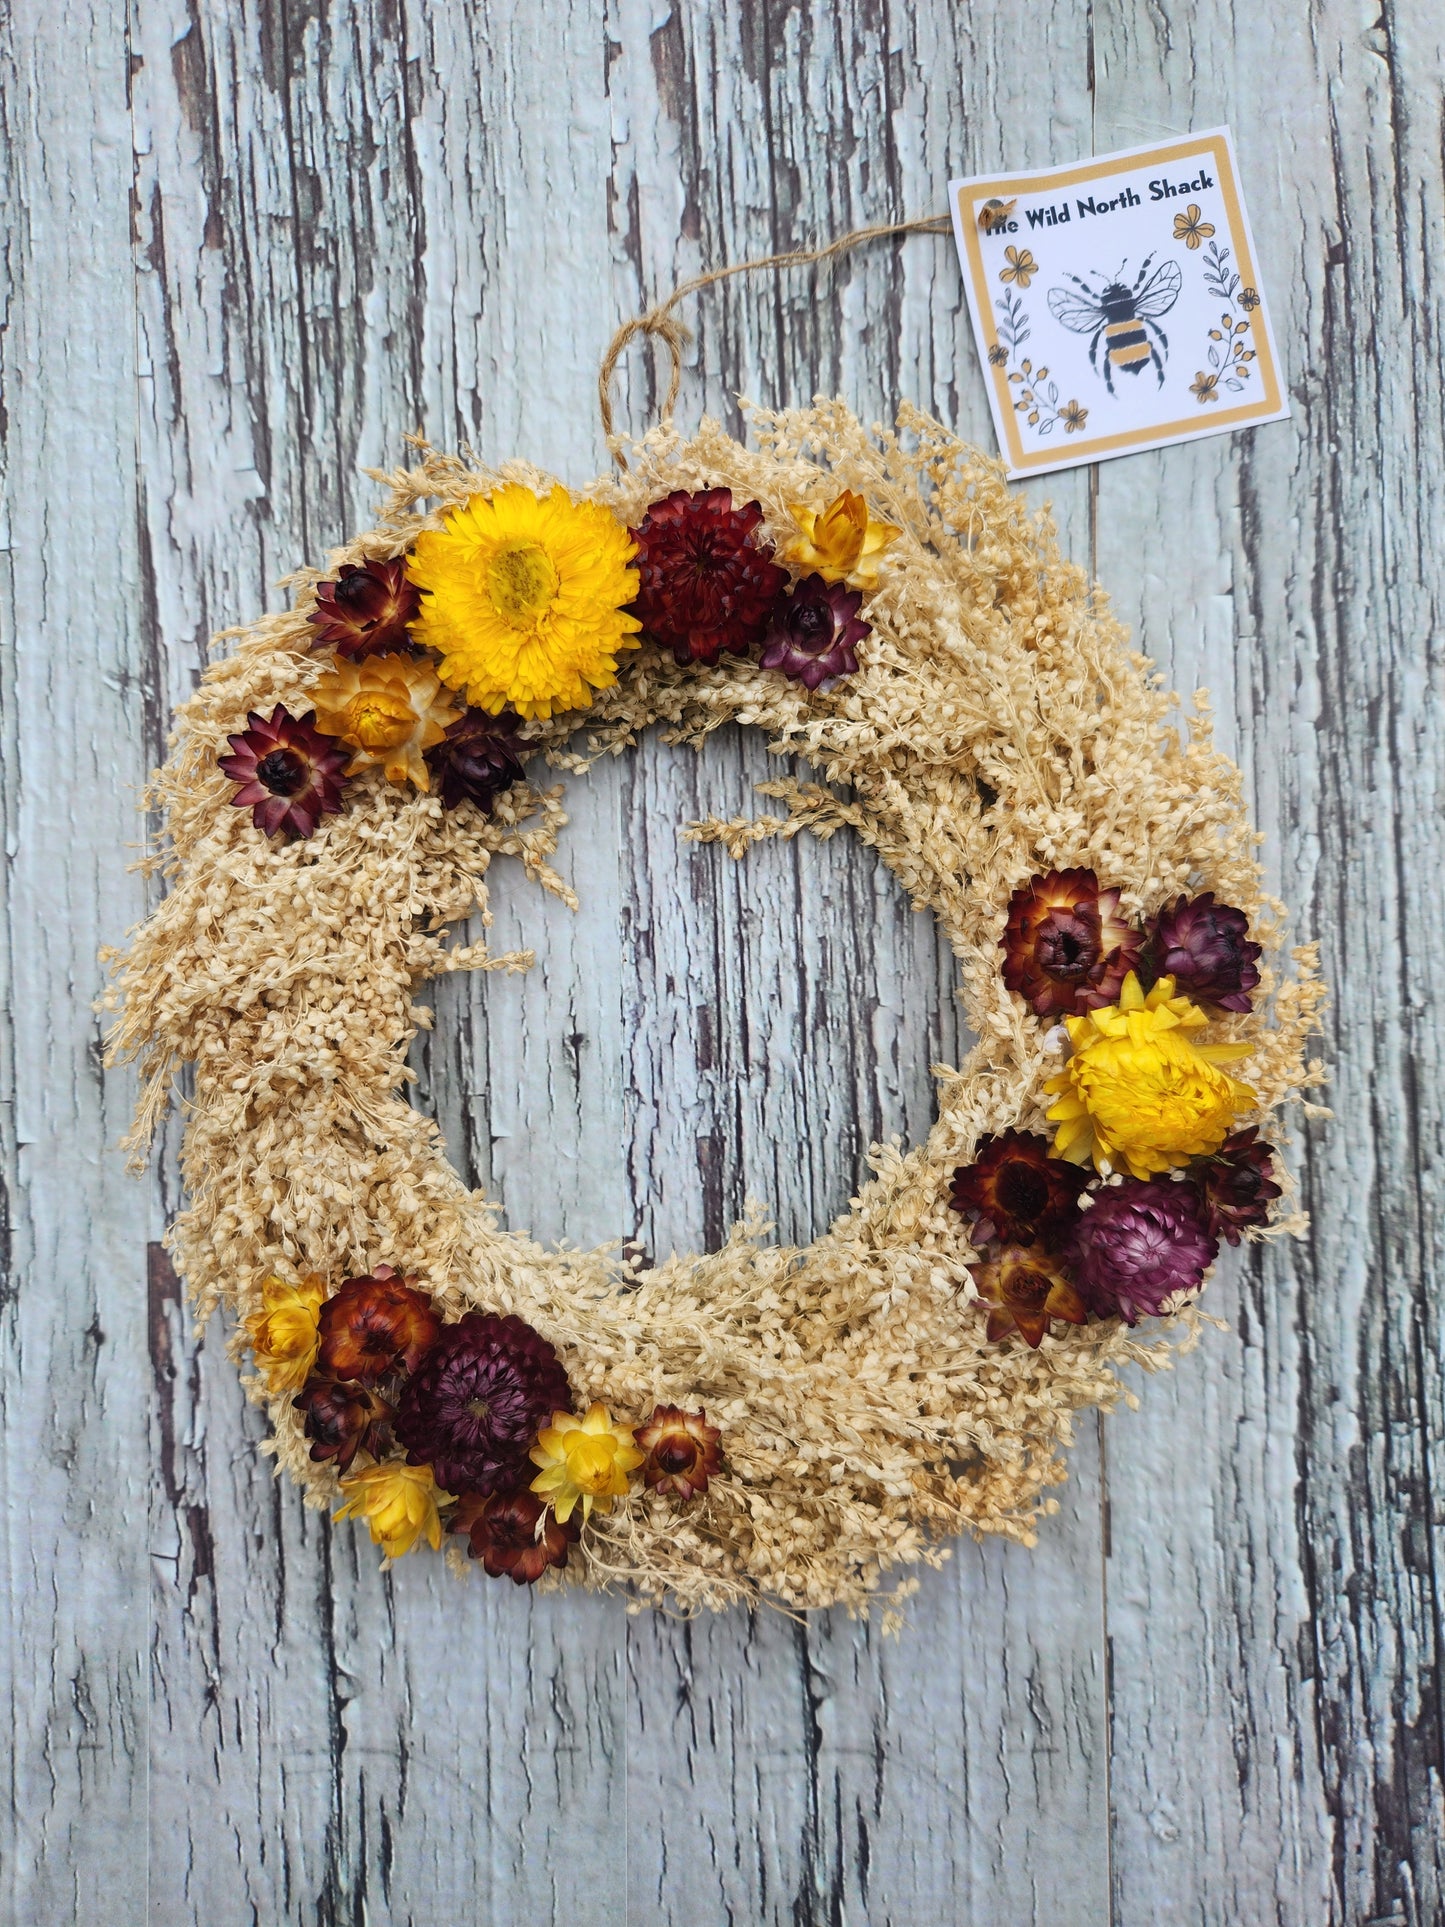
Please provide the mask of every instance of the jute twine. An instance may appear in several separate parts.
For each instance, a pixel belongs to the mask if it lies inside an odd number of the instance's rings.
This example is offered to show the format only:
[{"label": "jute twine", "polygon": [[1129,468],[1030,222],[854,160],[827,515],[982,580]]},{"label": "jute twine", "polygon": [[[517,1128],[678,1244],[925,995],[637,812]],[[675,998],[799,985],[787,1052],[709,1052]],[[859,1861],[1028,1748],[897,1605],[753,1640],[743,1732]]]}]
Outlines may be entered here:
[{"label": "jute twine", "polygon": [[610,390],[617,365],[628,344],[638,335],[650,336],[664,343],[670,357],[669,382],[660,414],[661,426],[670,426],[681,386],[683,352],[693,335],[673,312],[686,297],[735,275],[761,270],[782,270],[796,266],[822,263],[873,240],[917,233],[947,233],[951,224],[948,216],[932,216],[894,223],[876,224],[854,229],[817,248],[791,250],[758,257],[698,274],[679,284],[668,296],[617,328],[603,357],[598,378],[599,411],[609,448],[624,470],[628,464],[615,429]]},{"label": "jute twine", "polygon": [[[1247,912],[1268,964],[1255,1009],[1217,1027],[1254,1047],[1244,1067],[1269,1136],[1320,1075],[1304,1053],[1322,998],[1312,947],[1282,953],[1282,906],[1264,895],[1239,770],[1212,747],[1203,695],[1181,729],[1172,697],[995,462],[905,404],[894,432],[868,431],[837,400],[804,409],[751,416],[752,447],[707,421],[687,439],[666,419],[582,493],[632,525],[669,490],[721,486],[762,507],[766,533],[781,544],[794,532],[790,503],[821,508],[846,486],[902,531],[869,604],[859,672],[815,693],[746,659],[680,669],[668,653],[644,646],[583,719],[528,723],[521,732],[537,757],[566,772],[631,746],[653,722],[698,748],[724,722],[751,724],[796,771],[759,786],[781,813],[687,825],[682,834],[741,856],[760,837],[853,830],[949,936],[975,1049],[959,1068],[938,1067],[939,1118],[923,1145],[875,1144],[859,1195],[811,1247],[779,1247],[760,1208],[733,1227],[721,1249],[639,1269],[616,1248],[551,1250],[502,1228],[500,1206],[462,1184],[434,1124],[406,1102],[408,1045],[432,1017],[417,992],[445,970],[525,970],[532,955],[488,951],[488,871],[499,856],[574,907],[577,898],[554,863],[565,821],[561,785],[519,785],[486,817],[362,772],[312,840],[273,846],[237,808],[216,759],[250,710],[305,712],[325,663],[311,648],[315,583],[350,562],[398,556],[453,506],[510,478],[543,491],[552,479],[521,461],[491,471],[433,451],[388,474],[377,524],[291,579],[296,606],[238,630],[177,715],[170,756],[149,795],[166,828],[152,859],[169,892],[115,963],[111,1057],[138,1057],[143,1081],[131,1147],[144,1152],[183,1067],[192,1069],[181,1164],[188,1200],[167,1241],[199,1311],[254,1312],[267,1274],[344,1279],[387,1263],[419,1276],[449,1319],[473,1308],[520,1314],[558,1348],[577,1396],[639,1421],[660,1401],[703,1408],[723,1429],[728,1469],[685,1508],[639,1490],[591,1525],[556,1584],[626,1587],[634,1600],[684,1611],[759,1600],[796,1608],[899,1600],[960,1531],[1030,1540],[1062,1470],[1075,1412],[1125,1399],[1120,1366],[1158,1367],[1197,1336],[1201,1314],[1187,1304],[1147,1336],[1109,1320],[1057,1331],[1040,1348],[987,1342],[973,1296],[966,1227],[948,1203],[949,1177],[987,1131],[1047,1130],[1045,1081],[1060,1062],[1048,1030],[1002,985],[997,948],[1011,891],[1049,866],[1090,865],[1142,916],[1184,891],[1211,890]],[[875,235],[938,229],[915,221],[696,277],[613,338],[599,380],[604,424],[615,361],[637,332],[663,340],[674,361],[665,414],[675,404],[685,337],[673,311],[684,294],[746,268],[824,259]],[[269,1407],[276,1460],[319,1507],[337,1501],[335,1474],[312,1460],[291,1400],[247,1375],[248,1395]],[[1301,1228],[1286,1211],[1269,1235]],[[479,916],[480,941],[454,937]]]}]

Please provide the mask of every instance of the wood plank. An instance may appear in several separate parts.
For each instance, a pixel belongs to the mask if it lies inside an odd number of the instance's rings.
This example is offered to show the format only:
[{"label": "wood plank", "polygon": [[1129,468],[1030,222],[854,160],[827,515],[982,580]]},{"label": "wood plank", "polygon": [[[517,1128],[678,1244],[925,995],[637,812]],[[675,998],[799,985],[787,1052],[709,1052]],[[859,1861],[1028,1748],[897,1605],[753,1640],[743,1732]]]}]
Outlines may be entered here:
[{"label": "wood plank", "polygon": [[[6,1301],[7,1700],[17,1738],[5,1893],[19,1920],[142,1914],[134,1824],[148,1758],[151,1919],[411,1919],[1069,1920],[1431,1922],[1444,1914],[1441,1709],[1440,985],[1440,855],[1439,599],[1424,561],[1440,519],[1441,422],[1414,398],[1439,336],[1438,24],[1422,0],[1398,0],[1368,30],[1329,0],[1309,34],[1216,5],[960,10],[726,4],[706,11],[600,0],[539,19],[535,9],[134,2],[131,116],[117,23],[72,4],[4,27],[3,161],[17,222],[0,307],[7,526],[0,661],[7,904],[0,1130],[17,1288]],[[138,1552],[146,1382],[135,1317],[146,1237],[176,1201],[173,1150],[149,1201],[109,1157],[127,1087],[94,1075],[94,949],[136,913],[114,796],[158,750],[164,711],[199,672],[207,633],[277,597],[275,577],[368,519],[363,463],[393,460],[406,428],[585,476],[601,458],[590,388],[608,323],[699,266],[939,204],[949,172],[1044,161],[1228,118],[1267,189],[1251,196],[1297,410],[1291,424],[1032,485],[1177,681],[1212,680],[1305,935],[1336,930],[1335,1125],[1312,1145],[1313,1244],[1227,1271],[1216,1302],[1237,1325],[1105,1430],[1112,1548],[1105,1573],[1099,1438],[1091,1426],[1039,1550],[964,1547],[923,1584],[900,1642],[838,1617],[629,1621],[617,1602],[531,1598],[410,1561],[392,1574],[272,1480],[215,1325],[198,1344],[163,1260],[150,1266],[153,1422],[150,1605]],[[442,985],[417,1069],[459,1161],[541,1236],[696,1245],[761,1194],[788,1236],[808,1237],[847,1199],[864,1134],[927,1128],[930,1062],[960,1050],[948,958],[863,854],[842,842],[760,846],[739,866],[674,834],[705,807],[738,812],[769,759],[731,732],[701,759],[658,743],[576,781],[562,857],[585,897],[577,917],[498,872],[498,938],[539,949],[531,978]],[[989,433],[949,244],[919,239],[855,258],[829,280],[731,282],[704,298],[683,417],[837,389],[878,415],[907,392],[982,439]],[[135,140],[138,242],[132,310],[122,181]],[[148,1613],[155,1663],[149,1747],[137,1698]],[[640,420],[651,388],[635,351],[620,392]],[[142,509],[128,463],[139,384]]]},{"label": "wood plank", "polygon": [[1322,938],[1335,997],[1326,1044],[1336,1122],[1309,1132],[1303,1198],[1315,1221],[1310,1244],[1231,1267],[1217,1306],[1235,1328],[1109,1432],[1116,1920],[1132,1923],[1248,1919],[1427,1922],[1445,1918],[1441,1656],[1440,1106],[1438,1001],[1442,951],[1438,893],[1419,884],[1441,864],[1441,711],[1423,700],[1439,627],[1438,561],[1414,532],[1439,525],[1440,411],[1419,407],[1418,384],[1440,330],[1441,291],[1427,267],[1441,232],[1438,11],[1408,0],[1363,32],[1363,17],[1339,4],[1315,10],[1308,35],[1287,15],[1256,17],[1243,47],[1214,9],[1096,9],[1097,149],[1138,143],[1156,128],[1234,123],[1295,413],[1288,424],[1102,467],[1098,485],[1097,567],[1141,641],[1182,688],[1210,680],[1221,698],[1222,740],[1244,758],[1277,887],[1296,907],[1299,936]]},{"label": "wood plank", "polygon": [[129,259],[129,125],[123,34],[112,9],[75,0],[47,11],[8,10],[0,24],[0,195],[7,213],[0,263],[0,781],[0,1373],[6,1532],[0,1539],[0,1699],[7,1727],[8,1797],[0,1827],[0,1914],[13,1921],[140,1919],[143,1911],[146,1760],[146,1400],[142,1322],[148,1201],[112,1154],[133,1094],[128,1078],[101,1079],[98,949],[141,915],[144,892],[125,867],[135,835],[130,803],[144,772],[144,716],[155,711],[140,641],[134,464],[134,371]]}]

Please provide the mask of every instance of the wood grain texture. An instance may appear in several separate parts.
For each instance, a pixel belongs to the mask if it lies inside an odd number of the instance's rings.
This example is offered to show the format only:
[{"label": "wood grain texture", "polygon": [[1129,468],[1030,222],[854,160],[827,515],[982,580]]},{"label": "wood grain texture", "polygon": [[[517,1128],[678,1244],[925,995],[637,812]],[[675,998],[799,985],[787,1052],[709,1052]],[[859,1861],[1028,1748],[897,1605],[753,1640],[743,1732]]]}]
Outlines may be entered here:
[{"label": "wood grain texture", "polygon": [[[1190,0],[1022,8],[604,0],[444,9],[406,0],[131,0],[131,11],[25,3],[0,19],[6,249],[0,254],[5,1028],[0,1029],[5,1250],[6,1702],[15,1734],[3,1904],[18,1921],[842,1923],[1077,1922],[1439,1927],[1445,1920],[1442,1604],[1445,1432],[1440,1293],[1442,846],[1439,22],[1426,0],[1365,12],[1328,0],[1295,19]],[[1311,1243],[1226,1267],[1213,1304],[1232,1324],[1116,1421],[1083,1430],[1062,1508],[1035,1552],[965,1546],[921,1587],[900,1642],[840,1618],[630,1619],[619,1602],[535,1600],[416,1561],[380,1576],[372,1550],[273,1482],[216,1326],[197,1339],[155,1238],[176,1197],[173,1150],[146,1191],[112,1155],[129,1087],[96,1071],[96,949],[141,912],[127,800],[217,629],[279,600],[275,579],[370,518],[364,465],[393,460],[408,429],[584,478],[601,463],[591,384],[612,323],[701,266],[940,206],[949,173],[1059,160],[1226,119],[1236,128],[1296,413],[1288,423],[1031,484],[1180,688],[1210,682],[1301,934],[1328,940],[1336,1124],[1310,1138]],[[963,1049],[947,955],[865,853],[842,842],[759,846],[742,865],[676,840],[685,818],[746,810],[766,753],[729,731],[700,759],[656,741],[573,782],[562,865],[584,896],[578,915],[499,874],[496,938],[538,949],[530,977],[440,984],[415,1068],[460,1166],[541,1237],[695,1246],[763,1196],[786,1236],[808,1236],[847,1200],[869,1138],[927,1128],[931,1065]],[[727,282],[699,307],[685,413],[840,392],[871,417],[907,394],[985,442],[990,433],[949,242],[919,238],[852,258],[831,275]],[[634,349],[621,401],[641,421],[654,388]]]}]

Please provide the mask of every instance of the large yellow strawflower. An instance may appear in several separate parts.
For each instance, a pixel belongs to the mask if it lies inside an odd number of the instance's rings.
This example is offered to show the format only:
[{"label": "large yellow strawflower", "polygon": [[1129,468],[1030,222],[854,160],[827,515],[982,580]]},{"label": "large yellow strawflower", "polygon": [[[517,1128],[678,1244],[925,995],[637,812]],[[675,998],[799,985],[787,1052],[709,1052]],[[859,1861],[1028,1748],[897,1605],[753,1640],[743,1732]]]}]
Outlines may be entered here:
[{"label": "large yellow strawflower", "polygon": [[856,589],[872,590],[878,583],[878,558],[901,532],[895,525],[872,521],[864,497],[846,489],[819,514],[802,505],[790,504],[788,510],[803,533],[786,549],[786,558],[802,569],[821,575],[827,583],[843,582]]},{"label": "large yellow strawflower", "polygon": [[444,694],[433,663],[396,653],[355,661],[338,657],[331,672],[320,680],[313,691],[317,729],[341,740],[355,750],[350,773],[379,764],[390,782],[410,782],[423,791],[430,790],[430,773],[423,753],[444,738],[447,727],[464,713]]},{"label": "large yellow strawflower", "polygon": [[542,1430],[529,1456],[542,1469],[529,1488],[549,1503],[558,1521],[565,1525],[580,1499],[585,1519],[593,1510],[610,1511],[613,1498],[625,1495],[629,1488],[628,1474],[643,1463],[647,1455],[635,1446],[632,1428],[614,1424],[604,1403],[594,1401],[584,1420],[563,1412],[554,1412],[552,1425]]},{"label": "large yellow strawflower", "polygon": [[509,483],[448,513],[443,530],[421,532],[408,567],[409,577],[424,593],[421,617],[411,625],[412,636],[442,657],[440,674],[449,687],[465,689],[469,703],[496,715],[508,704],[524,717],[542,717],[591,705],[594,691],[615,683],[618,651],[635,648],[640,622],[624,608],[638,594],[639,574],[628,565],[636,552],[632,537],[610,511],[596,504],[574,501],[559,484],[543,499],[519,484]]},{"label": "large yellow strawflower", "polygon": [[275,1275],[262,1280],[262,1308],[244,1322],[257,1365],[271,1393],[299,1390],[310,1373],[318,1345],[318,1314],[326,1295],[324,1280],[312,1273],[294,1285]]},{"label": "large yellow strawflower", "polygon": [[1216,1150],[1231,1130],[1234,1116],[1258,1102],[1255,1092],[1218,1067],[1250,1056],[1250,1044],[1199,1044],[1190,1035],[1207,1024],[1206,1015],[1186,997],[1174,995],[1174,978],[1162,977],[1146,997],[1132,971],[1124,980],[1118,1004],[1064,1020],[1074,1049],[1068,1064],[1044,1087],[1059,1098],[1046,1115],[1058,1124],[1053,1153],[1076,1163],[1123,1168],[1143,1179]]},{"label": "large yellow strawflower", "polygon": [[333,1516],[334,1521],[355,1517],[365,1518],[373,1542],[382,1547],[386,1561],[394,1560],[413,1550],[423,1537],[435,1551],[441,1546],[442,1531],[438,1505],[439,1495],[430,1465],[413,1466],[397,1459],[368,1467],[340,1481],[346,1500]]}]

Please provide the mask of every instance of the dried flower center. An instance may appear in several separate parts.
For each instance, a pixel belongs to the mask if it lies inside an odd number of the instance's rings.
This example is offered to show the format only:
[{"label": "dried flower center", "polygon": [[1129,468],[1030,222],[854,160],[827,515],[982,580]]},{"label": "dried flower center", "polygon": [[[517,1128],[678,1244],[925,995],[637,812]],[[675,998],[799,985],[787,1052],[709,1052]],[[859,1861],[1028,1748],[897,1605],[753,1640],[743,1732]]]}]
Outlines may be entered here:
[{"label": "dried flower center", "polygon": [[487,1521],[491,1543],[499,1552],[523,1551],[535,1541],[535,1530],[514,1505],[496,1508]]},{"label": "dried flower center", "polygon": [[583,1434],[569,1439],[566,1448],[567,1467],[573,1483],[584,1492],[599,1496],[607,1491],[612,1474],[615,1452],[615,1441],[609,1437],[599,1437]]},{"label": "dried flower center", "polygon": [[858,560],[865,539],[867,527],[867,509],[861,498],[846,492],[825,513],[815,528],[814,546],[835,566],[851,568]]},{"label": "dried flower center", "polygon": [[1099,960],[1101,945],[1097,911],[1082,908],[1074,912],[1054,911],[1040,926],[1038,940],[1038,956],[1041,967],[1050,975],[1066,981],[1083,979]]},{"label": "dried flower center", "polygon": [[519,542],[500,549],[489,563],[487,574],[488,593],[496,612],[509,626],[519,629],[530,628],[555,599],[559,585],[558,573],[546,551],[535,543]]},{"label": "dried flower center", "polygon": [[369,691],[356,697],[346,710],[349,736],[366,750],[395,747],[407,741],[416,726],[416,715],[404,697],[380,691]]},{"label": "dried flower center", "polygon": [[485,1422],[490,1416],[490,1401],[481,1397],[475,1397],[467,1403],[466,1410],[471,1417],[479,1422]]},{"label": "dried flower center", "polygon": [[363,571],[359,570],[354,574],[342,576],[336,583],[332,592],[333,600],[354,609],[353,613],[362,613],[378,598],[378,584]]},{"label": "dried flower center", "polygon": [[287,796],[295,794],[305,783],[307,775],[307,765],[304,759],[291,749],[280,747],[271,751],[256,764],[256,778],[269,790],[278,795]]},{"label": "dried flower center", "polygon": [[791,625],[798,641],[804,645],[832,643],[834,628],[831,612],[821,602],[808,602],[795,608]]},{"label": "dried flower center", "polygon": [[280,1360],[294,1358],[316,1347],[316,1321],[306,1309],[280,1308],[266,1315],[258,1330],[258,1339],[262,1348]]},{"label": "dried flower center", "polygon": [[1021,1267],[1010,1273],[1007,1283],[1006,1293],[1009,1304],[1018,1310],[1042,1309],[1052,1287],[1052,1281],[1046,1276],[1030,1267]]},{"label": "dried flower center", "polygon": [[1031,1222],[1044,1212],[1049,1202],[1049,1187],[1045,1175],[1021,1161],[1014,1161],[1004,1165],[997,1179],[997,1196],[1004,1208],[1015,1218]]},{"label": "dried flower center", "polygon": [[688,1471],[692,1466],[697,1456],[695,1444],[687,1437],[672,1437],[660,1443],[654,1453],[654,1462],[665,1473],[676,1475]]}]

